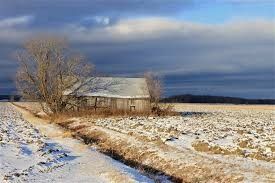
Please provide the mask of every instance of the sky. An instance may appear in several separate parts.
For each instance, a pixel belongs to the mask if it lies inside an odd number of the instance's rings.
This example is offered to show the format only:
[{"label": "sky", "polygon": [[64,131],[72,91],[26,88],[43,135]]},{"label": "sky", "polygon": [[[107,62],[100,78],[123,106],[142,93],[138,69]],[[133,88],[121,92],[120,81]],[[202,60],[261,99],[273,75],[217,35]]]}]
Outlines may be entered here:
[{"label": "sky", "polygon": [[160,75],[163,80],[165,96],[180,94],[213,95],[254,98],[275,98],[275,0],[92,0],[30,0],[26,1],[18,0],[0,0],[0,94],[16,93],[14,82],[17,66],[14,56],[14,52],[22,47],[23,43],[32,37],[47,34],[64,37],[69,40],[71,47],[85,55],[88,61],[96,65],[97,72],[112,76],[140,76],[147,71],[151,71]]}]

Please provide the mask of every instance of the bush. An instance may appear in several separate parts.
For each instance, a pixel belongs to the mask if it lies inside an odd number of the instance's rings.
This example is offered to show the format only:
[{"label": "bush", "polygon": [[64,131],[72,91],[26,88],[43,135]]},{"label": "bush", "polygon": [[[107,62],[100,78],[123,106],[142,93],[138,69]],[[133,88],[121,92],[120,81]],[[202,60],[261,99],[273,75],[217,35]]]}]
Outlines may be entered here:
[{"label": "bush", "polygon": [[152,115],[159,116],[174,116],[179,115],[179,113],[174,111],[174,106],[171,104],[163,104],[161,105],[153,106],[151,110]]}]

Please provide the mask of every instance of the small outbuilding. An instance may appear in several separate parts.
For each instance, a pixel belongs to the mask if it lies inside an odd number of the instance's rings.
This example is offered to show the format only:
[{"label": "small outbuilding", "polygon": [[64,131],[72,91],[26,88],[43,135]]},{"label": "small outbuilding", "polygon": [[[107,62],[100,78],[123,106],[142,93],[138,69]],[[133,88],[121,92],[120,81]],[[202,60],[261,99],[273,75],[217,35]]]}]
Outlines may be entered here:
[{"label": "small outbuilding", "polygon": [[81,102],[81,107],[93,108],[95,110],[104,108],[113,110],[128,111],[133,111],[142,112],[150,110],[150,97],[148,87],[145,78],[137,78],[115,77],[90,77],[81,82],[76,83],[71,89],[64,92],[65,97],[71,97],[78,101],[74,102]]}]

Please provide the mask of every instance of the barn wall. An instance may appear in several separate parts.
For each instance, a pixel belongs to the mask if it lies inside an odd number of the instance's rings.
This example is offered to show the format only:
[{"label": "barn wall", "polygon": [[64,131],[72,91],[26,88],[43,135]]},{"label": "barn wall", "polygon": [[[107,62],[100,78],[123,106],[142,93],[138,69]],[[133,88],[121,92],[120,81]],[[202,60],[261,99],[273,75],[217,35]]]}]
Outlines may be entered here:
[{"label": "barn wall", "polygon": [[150,103],[149,99],[135,99],[117,98],[98,97],[87,97],[87,106],[95,106],[95,102],[97,107],[98,108],[109,108],[115,110],[138,111],[139,112],[146,111],[150,110]]},{"label": "barn wall", "polygon": [[[135,111],[139,112],[148,111],[150,110],[150,103],[149,99],[138,99],[118,98],[98,97],[80,97],[77,99],[73,99],[71,102],[72,106],[71,104],[70,108],[78,109],[73,106],[78,106],[77,103],[81,103],[81,106],[85,108],[85,107],[89,107],[94,108],[94,107],[99,108],[107,108],[115,110]],[[95,105],[96,103],[96,107]]]}]

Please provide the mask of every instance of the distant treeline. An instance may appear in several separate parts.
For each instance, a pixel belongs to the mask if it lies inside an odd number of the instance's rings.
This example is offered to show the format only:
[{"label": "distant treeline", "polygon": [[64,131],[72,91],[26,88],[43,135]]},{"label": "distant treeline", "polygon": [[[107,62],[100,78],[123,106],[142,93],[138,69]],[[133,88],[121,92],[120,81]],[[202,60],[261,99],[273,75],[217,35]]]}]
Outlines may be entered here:
[{"label": "distant treeline", "polygon": [[1,100],[4,101],[19,101],[21,97],[22,96],[16,95],[0,95],[0,102]]},{"label": "distant treeline", "polygon": [[187,94],[183,95],[179,95],[173,96],[166,98],[162,99],[161,102],[170,103],[220,103],[239,104],[275,104],[275,99],[248,99],[232,97],[217,96],[201,95],[194,95]]}]

